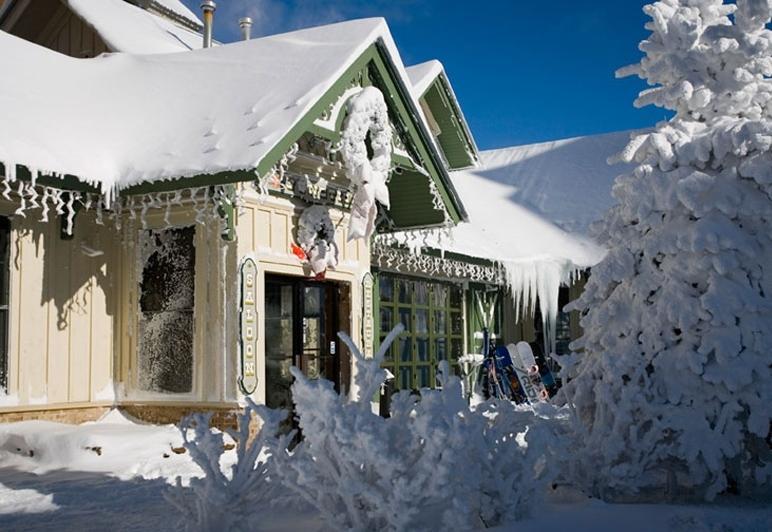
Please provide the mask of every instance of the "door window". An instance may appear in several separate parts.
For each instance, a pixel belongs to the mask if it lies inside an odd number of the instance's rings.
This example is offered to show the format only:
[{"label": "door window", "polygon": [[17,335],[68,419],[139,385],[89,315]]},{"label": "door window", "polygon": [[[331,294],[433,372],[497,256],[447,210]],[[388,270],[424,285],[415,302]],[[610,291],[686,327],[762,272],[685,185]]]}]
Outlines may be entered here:
[{"label": "door window", "polygon": [[332,381],[338,390],[340,383],[340,355],[336,336],[337,328],[337,296],[339,289],[334,283],[320,283],[298,278],[267,276],[265,282],[266,304],[266,402],[269,407],[292,408],[291,387],[293,381],[290,369],[294,364],[310,379],[325,378]]}]

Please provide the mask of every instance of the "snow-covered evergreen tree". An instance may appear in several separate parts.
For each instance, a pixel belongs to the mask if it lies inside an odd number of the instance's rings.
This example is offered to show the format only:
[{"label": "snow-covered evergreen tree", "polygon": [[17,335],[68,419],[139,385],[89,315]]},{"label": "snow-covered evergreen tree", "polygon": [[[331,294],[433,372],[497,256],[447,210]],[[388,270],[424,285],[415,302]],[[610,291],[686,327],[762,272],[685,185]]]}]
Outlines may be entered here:
[{"label": "snow-covered evergreen tree", "polygon": [[635,135],[619,158],[638,165],[632,174],[619,177],[613,191],[618,203],[598,226],[598,235],[611,251],[593,270],[585,292],[575,308],[587,311],[582,320],[584,334],[564,368],[562,377],[572,379],[564,389],[566,400],[573,404],[582,430],[587,470],[593,473],[596,493],[606,489],[630,493],[646,488],[679,487],[678,493],[712,497],[735,482],[741,491],[769,483],[772,472],[769,439],[772,404],[772,75],[772,33],[767,28],[772,10],[772,0],[740,0],[728,5],[719,0],[662,0],[645,6],[651,35],[639,45],[645,56],[639,64],[618,71],[618,76],[637,74],[654,87],[640,93],[636,106],[653,104],[674,111],[674,117],[646,133]]}]

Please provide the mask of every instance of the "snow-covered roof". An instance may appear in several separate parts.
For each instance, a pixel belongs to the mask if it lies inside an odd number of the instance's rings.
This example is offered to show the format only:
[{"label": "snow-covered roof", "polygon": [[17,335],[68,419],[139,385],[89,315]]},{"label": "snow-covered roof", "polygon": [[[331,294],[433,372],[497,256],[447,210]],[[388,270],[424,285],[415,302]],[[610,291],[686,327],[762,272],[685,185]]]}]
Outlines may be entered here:
[{"label": "snow-covered roof", "polygon": [[444,245],[447,250],[467,255],[499,261],[522,262],[544,260],[564,261],[582,269],[596,264],[606,252],[589,237],[589,225],[600,218],[613,203],[611,191],[615,177],[628,169],[623,165],[608,165],[607,159],[621,151],[629,140],[630,132],[616,132],[602,135],[580,137],[481,152],[480,168],[450,173],[452,180],[468,210],[470,220],[452,229],[452,243]]},{"label": "snow-covered roof", "polygon": [[8,165],[19,164],[35,169],[73,175],[108,190],[124,188],[140,182],[254,168],[372,43],[383,41],[400,76],[407,78],[384,19],[356,20],[183,53],[146,55],[109,54],[93,59],[73,59],[0,32],[0,71],[15,82],[0,85],[0,132],[0,161]]},{"label": "snow-covered roof", "polygon": [[437,60],[430,60],[425,62],[407,67],[406,71],[412,86],[413,94],[417,97],[423,95],[431,84],[444,70],[442,63]]},{"label": "snow-covered roof", "polygon": [[[179,0],[151,0],[155,3],[166,9],[175,13],[201,26],[203,25],[203,23],[194,12],[187,7]],[[101,2],[103,0],[97,0]]]},{"label": "snow-covered roof", "polygon": [[[202,48],[203,43],[201,35],[166,18],[122,0],[65,0],[72,10],[87,24],[93,27],[112,51],[139,54],[170,53]],[[175,0],[156,1],[162,6],[194,22],[201,23],[183,4]]]}]

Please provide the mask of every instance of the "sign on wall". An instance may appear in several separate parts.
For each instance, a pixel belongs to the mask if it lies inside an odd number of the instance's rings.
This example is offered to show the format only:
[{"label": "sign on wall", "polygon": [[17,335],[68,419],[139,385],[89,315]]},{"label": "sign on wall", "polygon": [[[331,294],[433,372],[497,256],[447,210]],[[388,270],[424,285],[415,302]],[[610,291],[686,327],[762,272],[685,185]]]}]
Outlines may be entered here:
[{"label": "sign on wall", "polygon": [[240,318],[240,350],[241,374],[238,380],[242,392],[247,395],[253,394],[257,387],[256,357],[257,353],[257,266],[253,258],[246,258],[242,263],[240,271],[241,283]]},{"label": "sign on wall", "polygon": [[366,272],[363,277],[362,282],[362,302],[363,306],[362,319],[362,344],[365,356],[373,356],[374,334],[374,317],[373,294],[374,278],[370,272]]}]

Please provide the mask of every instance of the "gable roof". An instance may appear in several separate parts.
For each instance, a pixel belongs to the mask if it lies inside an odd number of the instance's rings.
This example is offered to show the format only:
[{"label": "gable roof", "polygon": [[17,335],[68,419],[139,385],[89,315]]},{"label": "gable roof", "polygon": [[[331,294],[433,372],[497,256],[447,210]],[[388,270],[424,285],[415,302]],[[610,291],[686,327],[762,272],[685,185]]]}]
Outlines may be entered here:
[{"label": "gable roof", "polygon": [[408,67],[406,71],[411,83],[413,96],[421,102],[424,113],[441,148],[446,164],[454,170],[476,166],[479,160],[479,151],[469,126],[464,116],[452,86],[441,62],[434,59],[426,62]]},{"label": "gable roof", "polygon": [[0,122],[14,126],[0,129],[0,160],[7,168],[19,165],[52,173],[73,175],[108,192],[147,182],[259,168],[269,155],[275,156],[280,144],[362,54],[374,45],[382,49],[387,67],[395,70],[396,92],[402,92],[416,128],[427,140],[427,149],[452,218],[465,218],[465,214],[420,117],[420,112],[403,83],[406,75],[384,19],[377,18],[351,21],[184,53],[144,55],[110,54],[87,60],[73,59],[0,32],[0,69],[15,82],[0,86]]},{"label": "gable roof", "polygon": [[[185,27],[155,13],[136,6],[124,0],[64,0],[73,12],[96,31],[112,51],[137,54],[170,53],[203,48],[202,35],[188,27]],[[179,14],[192,22],[201,22],[185,6],[175,0],[165,0],[161,7]]]},{"label": "gable roof", "polygon": [[[467,256],[503,263],[522,264],[556,263],[568,270],[593,266],[603,258],[605,251],[590,236],[590,225],[601,218],[614,203],[611,193],[615,177],[632,168],[623,164],[609,165],[606,159],[622,151],[629,140],[631,132],[623,131],[601,135],[587,136],[480,152],[481,164],[479,168],[451,173],[451,178],[469,213],[469,220],[451,228],[451,239],[443,241],[435,234],[427,242],[428,246]],[[413,245],[409,238],[405,242]]]},{"label": "gable roof", "polygon": [[413,94],[418,98],[423,95],[435,79],[444,72],[444,68],[441,62],[437,60],[430,60],[422,63],[406,67],[406,71],[411,82]]}]

